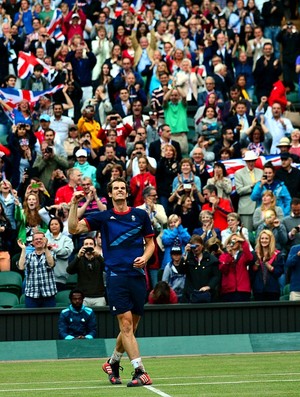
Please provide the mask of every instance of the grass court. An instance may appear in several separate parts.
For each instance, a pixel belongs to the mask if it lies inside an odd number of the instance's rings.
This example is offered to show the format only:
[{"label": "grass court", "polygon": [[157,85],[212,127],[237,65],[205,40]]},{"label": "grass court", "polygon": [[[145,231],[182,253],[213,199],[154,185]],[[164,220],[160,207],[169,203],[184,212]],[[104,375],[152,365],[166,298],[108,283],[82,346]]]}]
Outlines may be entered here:
[{"label": "grass court", "polygon": [[70,397],[126,397],[130,396],[141,397],[153,397],[157,396],[168,397],[239,397],[271,397],[300,396],[300,352],[283,353],[275,353],[234,354],[228,355],[209,355],[145,358],[143,361],[153,381],[153,386],[133,388],[127,388],[126,383],[131,377],[132,366],[126,357],[121,361],[124,368],[122,376],[123,384],[116,386],[110,385],[106,374],[102,371],[101,366],[105,359],[88,359],[18,362],[0,362],[0,397],[55,397],[59,396]]}]

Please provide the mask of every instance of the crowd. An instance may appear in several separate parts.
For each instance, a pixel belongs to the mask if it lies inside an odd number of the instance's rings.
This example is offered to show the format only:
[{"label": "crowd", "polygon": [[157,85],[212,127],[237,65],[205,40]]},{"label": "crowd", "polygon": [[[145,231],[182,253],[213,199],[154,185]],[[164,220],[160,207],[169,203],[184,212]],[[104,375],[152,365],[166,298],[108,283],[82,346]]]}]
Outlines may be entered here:
[{"label": "crowd", "polygon": [[[287,95],[298,90],[300,71],[300,33],[290,20],[298,11],[294,3],[280,0],[158,1],[57,1],[44,0],[40,3],[22,0],[18,3],[12,0],[0,4],[0,85],[5,88],[47,92],[33,102],[24,94],[15,105],[4,94],[0,102],[0,270],[23,271],[26,307],[54,306],[56,293],[65,289],[69,274],[77,274],[81,305],[88,307],[107,305],[104,257],[100,229],[72,235],[68,226],[70,206],[75,191],[81,194],[76,213],[78,220],[89,219],[114,206],[106,185],[117,178],[124,177],[130,187],[128,203],[147,212],[154,231],[154,251],[147,264],[146,279],[150,303],[278,300],[285,284],[290,283],[291,299],[300,299],[300,172],[295,164],[300,162],[300,122],[285,113],[290,104]],[[20,78],[20,58],[25,51],[33,55],[32,73],[25,79]],[[225,166],[227,160],[236,160],[241,165],[232,178]],[[47,91],[60,85],[61,89],[50,95]],[[276,162],[262,160],[273,154]],[[192,112],[194,116],[192,127],[188,117]]]}]

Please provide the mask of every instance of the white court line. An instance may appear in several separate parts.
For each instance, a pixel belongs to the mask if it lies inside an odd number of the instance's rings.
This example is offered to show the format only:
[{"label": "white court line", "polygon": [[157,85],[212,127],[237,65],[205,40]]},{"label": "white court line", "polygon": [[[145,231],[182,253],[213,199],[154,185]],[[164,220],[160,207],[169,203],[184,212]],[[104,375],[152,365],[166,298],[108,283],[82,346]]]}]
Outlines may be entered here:
[{"label": "white court line", "polygon": [[166,393],[162,392],[162,391],[151,386],[147,386],[148,385],[144,386],[144,387],[158,395],[162,397],[172,397],[172,396]]},{"label": "white court line", "polygon": [[[283,383],[281,382],[289,383],[293,383],[300,382],[300,379],[281,379],[273,380],[268,379],[264,380],[235,381],[219,382],[203,382],[183,383],[161,384],[157,384],[158,387],[171,387],[190,386],[213,385],[222,385],[241,384],[262,383],[260,384],[269,383]],[[102,386],[96,385],[98,386],[67,387],[60,387],[50,388],[52,387],[44,388],[37,388],[9,389],[0,389],[0,393],[9,392],[15,392],[13,393],[22,392],[26,392],[30,391],[34,392],[43,391],[75,390],[100,389],[107,389],[107,388],[111,389],[112,385]],[[119,388],[121,389],[127,387],[122,385],[113,388]],[[145,386],[146,388],[151,387],[149,386]]]},{"label": "white court line", "polygon": [[[300,372],[292,372],[284,373],[273,373],[243,374],[242,377],[246,378],[272,376],[279,377],[300,375]],[[240,377],[242,374],[219,374],[217,375],[207,375],[189,376],[185,376],[185,379],[206,379],[210,378],[211,379],[216,378],[220,379],[221,378]],[[52,381],[51,379],[51,384],[69,384],[92,383],[99,383],[104,379],[92,379],[90,380],[81,380],[59,381]],[[12,385],[25,385],[36,384],[37,382],[0,382],[0,387]],[[155,381],[178,379],[178,377],[155,377]],[[41,385],[44,384],[49,384],[49,381],[39,381],[38,383]],[[106,387],[104,385],[100,387]],[[107,385],[110,386],[112,385]]]}]

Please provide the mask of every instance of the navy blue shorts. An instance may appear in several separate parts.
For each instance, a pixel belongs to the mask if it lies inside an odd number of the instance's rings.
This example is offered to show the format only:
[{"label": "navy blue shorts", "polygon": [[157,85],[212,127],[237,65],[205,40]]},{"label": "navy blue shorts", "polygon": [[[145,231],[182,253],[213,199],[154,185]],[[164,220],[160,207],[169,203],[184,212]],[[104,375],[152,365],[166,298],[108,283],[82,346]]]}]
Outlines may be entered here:
[{"label": "navy blue shorts", "polygon": [[116,275],[112,276],[107,276],[107,292],[108,302],[110,310],[113,315],[118,315],[130,311],[134,314],[142,316],[144,312],[144,306],[147,294],[146,285],[146,281],[145,276],[139,276]]}]

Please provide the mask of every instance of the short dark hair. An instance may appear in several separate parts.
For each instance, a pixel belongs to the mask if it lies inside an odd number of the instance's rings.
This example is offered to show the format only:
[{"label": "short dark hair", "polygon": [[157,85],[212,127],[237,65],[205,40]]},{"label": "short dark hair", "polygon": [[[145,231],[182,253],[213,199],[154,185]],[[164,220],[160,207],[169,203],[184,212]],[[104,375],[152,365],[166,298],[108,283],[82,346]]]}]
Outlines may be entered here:
[{"label": "short dark hair", "polygon": [[70,302],[71,300],[73,295],[76,294],[81,294],[81,295],[84,300],[85,296],[83,292],[83,291],[78,288],[74,288],[74,289],[70,291],[69,296]]},{"label": "short dark hair", "polygon": [[264,167],[262,168],[264,169],[268,168],[272,169],[275,174],[275,169],[273,164],[269,161],[270,162],[265,163]]},{"label": "short dark hair", "polygon": [[218,190],[217,192],[217,187],[213,185],[209,185],[211,184],[207,185],[203,187],[203,191],[206,190],[207,190],[211,193],[215,193],[217,196]]},{"label": "short dark hair", "polygon": [[292,205],[299,205],[300,203],[300,198],[296,197],[292,198],[291,206]]},{"label": "short dark hair", "polygon": [[117,177],[117,178],[111,181],[107,184],[107,189],[108,193],[112,193],[112,187],[113,183],[118,182],[122,182],[124,183],[126,187],[126,190],[128,193],[129,189],[125,179],[122,177]]},{"label": "short dark hair", "polygon": [[42,73],[44,69],[42,65],[41,64],[37,64],[36,66],[35,64],[33,71],[38,71]]},{"label": "short dark hair", "polygon": [[138,146],[138,144],[143,146],[144,149],[146,149],[146,145],[145,142],[141,141],[137,141],[136,143],[135,141],[134,148],[135,148],[137,144]]},{"label": "short dark hair", "polygon": [[83,244],[86,240],[92,240],[94,244],[94,247],[96,245],[95,242],[94,238],[90,236],[87,237],[86,236],[83,240]]},{"label": "short dark hair", "polygon": [[59,217],[55,216],[56,217],[52,217],[49,222],[48,224],[48,228],[50,231],[50,226],[52,221],[55,220],[59,223],[60,228],[60,232],[62,232],[64,228],[64,227],[63,223]]}]

